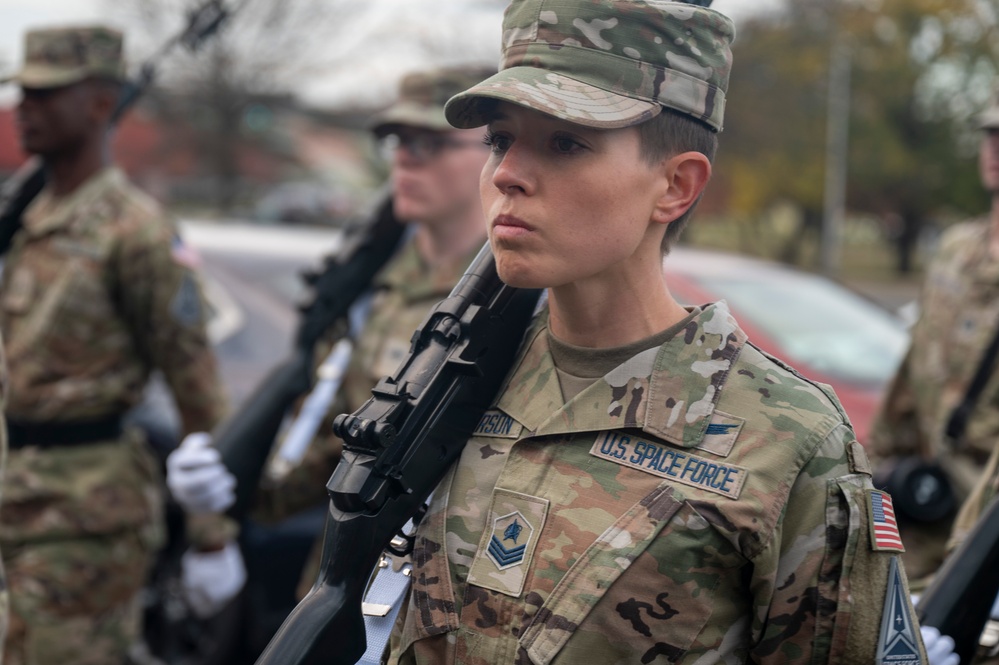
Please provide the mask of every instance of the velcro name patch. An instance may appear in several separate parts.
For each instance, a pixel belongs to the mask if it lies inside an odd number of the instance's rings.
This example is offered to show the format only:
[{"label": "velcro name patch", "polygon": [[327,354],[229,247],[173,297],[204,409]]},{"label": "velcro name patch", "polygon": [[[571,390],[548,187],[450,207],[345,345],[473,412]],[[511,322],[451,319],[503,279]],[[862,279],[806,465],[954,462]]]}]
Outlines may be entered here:
[{"label": "velcro name patch", "polygon": [[661,443],[649,441],[619,432],[605,432],[598,436],[590,451],[591,455],[625,466],[734,499],[738,498],[748,476],[748,469],[734,465],[716,462],[669,447]]},{"label": "velcro name patch", "polygon": [[476,428],[473,432],[473,436],[500,438],[516,439],[520,436],[523,426],[511,417],[499,410],[490,410],[485,412]]}]

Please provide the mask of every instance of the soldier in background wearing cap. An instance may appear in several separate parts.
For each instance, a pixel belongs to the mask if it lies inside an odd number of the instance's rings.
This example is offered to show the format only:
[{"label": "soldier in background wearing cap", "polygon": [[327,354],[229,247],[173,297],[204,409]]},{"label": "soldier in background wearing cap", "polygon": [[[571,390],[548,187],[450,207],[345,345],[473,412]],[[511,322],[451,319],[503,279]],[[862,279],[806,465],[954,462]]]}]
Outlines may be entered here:
[{"label": "soldier in background wearing cap", "polygon": [[[478,178],[489,152],[479,131],[455,129],[445,121],[443,106],[450,97],[496,71],[482,68],[460,67],[411,74],[403,78],[398,100],[374,120],[372,131],[391,151],[391,189],[395,217],[415,227],[410,238],[374,280],[369,312],[360,329],[353,332],[355,348],[340,389],[322,429],[300,463],[277,474],[264,475],[253,517],[271,522],[327,501],[326,483],[339,460],[342,442],[332,434],[331,423],[336,414],[355,411],[370,397],[372,388],[384,376],[392,372],[409,350],[411,335],[433,305],[448,295],[486,239],[485,223],[479,199]],[[235,481],[212,450],[205,450],[211,439],[206,434],[189,437],[168,459],[168,484],[175,498],[193,515],[223,512],[233,502]],[[224,586],[225,569],[188,580],[188,593],[203,616],[217,611],[238,588],[216,594],[215,587]],[[320,552],[319,543],[305,568],[299,590],[302,597],[316,580]],[[234,534],[234,524],[212,529],[206,520],[206,529]]]},{"label": "soldier in background wearing cap", "polygon": [[185,432],[210,429],[223,413],[224,399],[206,334],[201,290],[173,223],[153,201],[133,187],[109,159],[108,133],[124,72],[121,33],[105,27],[74,27],[27,32],[24,68],[13,78],[23,90],[17,113],[22,147],[43,160],[48,184],[27,209],[6,260],[0,291],[0,320],[10,371],[10,388],[6,408],[11,446],[0,514],[0,540],[10,593],[11,619],[5,655],[7,665],[70,665],[76,663],[120,663],[140,633],[140,591],[162,536],[162,483],[157,461],[140,431],[122,426],[122,416],[139,401],[152,368],[161,370],[175,398]]},{"label": "soldier in background wearing cap", "polygon": [[[931,265],[921,299],[921,317],[914,330],[912,345],[895,381],[885,408],[885,433],[893,422],[908,420],[909,431],[918,430],[920,444],[934,447],[912,450],[902,447],[902,452],[941,454],[941,433],[944,419],[965,390],[983,353],[999,326],[999,104],[995,104],[980,116],[981,141],[979,157],[980,177],[983,185],[993,198],[988,217],[951,227],[941,239],[941,249]],[[999,494],[999,382],[999,373],[992,374],[969,422],[967,443],[961,451],[945,453],[978,479],[955,519],[946,550],[951,551],[962,543],[989,505]],[[992,656],[977,662],[999,663],[998,648],[992,644]],[[992,621],[999,621],[999,601],[992,608]],[[891,410],[903,404],[909,406],[907,410]],[[989,457],[982,469],[982,458]]]},{"label": "soldier in background wearing cap", "polygon": [[856,663],[927,663],[897,552],[902,548],[890,517],[890,497],[872,488],[869,464],[834,394],[753,347],[723,303],[684,308],[670,296],[660,265],[709,180],[731,63],[732,22],[719,13],[692,5],[658,0],[514,0],[504,15],[502,71],[447,102],[447,119],[458,128],[486,126],[492,152],[479,187],[499,275],[510,286],[548,288],[548,304],[527,335],[505,387],[436,491],[416,534],[412,588],[389,650],[388,663]]},{"label": "soldier in background wearing cap", "polygon": [[[910,347],[887,392],[874,425],[868,447],[876,468],[880,470],[907,456],[940,461],[959,502],[965,499],[976,484],[999,437],[999,372],[991,371],[969,413],[963,435],[956,442],[946,433],[955,407],[964,402],[988,347],[999,332],[999,105],[993,105],[978,118],[982,135],[978,162],[982,185],[993,197],[989,216],[950,227],[941,237],[938,251],[929,265],[919,301],[920,317],[913,328]],[[902,524],[902,535],[908,551],[904,556],[907,570],[914,579],[934,572],[942,562],[953,517],[928,524]]]}]

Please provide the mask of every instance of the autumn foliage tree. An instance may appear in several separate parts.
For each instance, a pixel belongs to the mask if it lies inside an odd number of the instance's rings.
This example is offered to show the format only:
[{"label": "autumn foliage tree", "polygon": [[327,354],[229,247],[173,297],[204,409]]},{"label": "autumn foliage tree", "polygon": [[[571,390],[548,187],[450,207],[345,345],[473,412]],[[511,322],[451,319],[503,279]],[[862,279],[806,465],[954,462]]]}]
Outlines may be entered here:
[{"label": "autumn foliage tree", "polygon": [[[898,251],[898,269],[911,270],[915,242],[926,222],[946,212],[972,214],[985,209],[985,198],[978,185],[974,156],[976,142],[971,121],[993,93],[997,68],[996,35],[999,0],[795,0],[781,15],[743,25],[735,47],[735,69],[731,84],[724,147],[719,157],[719,173],[729,173],[730,201],[737,212],[753,217],[779,201],[793,201],[801,211],[802,231],[817,227],[821,218],[824,181],[830,57],[835,39],[843,40],[850,55],[851,74],[847,188],[848,210],[893,219],[892,236]],[[787,245],[784,258],[795,258],[795,242]]]}]

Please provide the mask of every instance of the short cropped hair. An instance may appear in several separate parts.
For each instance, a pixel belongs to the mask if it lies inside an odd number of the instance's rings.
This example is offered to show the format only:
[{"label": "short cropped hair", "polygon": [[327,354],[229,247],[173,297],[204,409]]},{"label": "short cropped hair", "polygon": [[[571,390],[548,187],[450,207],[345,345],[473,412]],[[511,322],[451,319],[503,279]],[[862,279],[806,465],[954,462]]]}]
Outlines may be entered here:
[{"label": "short cropped hair", "polygon": [[[718,141],[717,133],[707,125],[683,113],[664,107],[662,111],[655,117],[638,125],[640,140],[640,157],[650,165],[655,165],[668,158],[684,152],[701,152],[712,162],[717,149]],[[668,225],[662,242],[661,249],[663,255],[667,254],[687,224],[700,199],[699,198],[678,218]]]}]

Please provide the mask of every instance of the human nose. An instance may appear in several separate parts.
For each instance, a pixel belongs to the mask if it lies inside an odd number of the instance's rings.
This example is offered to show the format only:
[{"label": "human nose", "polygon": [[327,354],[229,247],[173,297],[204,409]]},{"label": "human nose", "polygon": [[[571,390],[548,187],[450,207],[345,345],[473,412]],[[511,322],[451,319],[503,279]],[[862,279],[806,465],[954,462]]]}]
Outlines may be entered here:
[{"label": "human nose", "polygon": [[511,194],[520,193],[529,195],[533,193],[535,189],[530,157],[526,150],[514,143],[501,154],[493,156],[494,164],[491,175],[491,182],[499,190],[505,194]]}]

